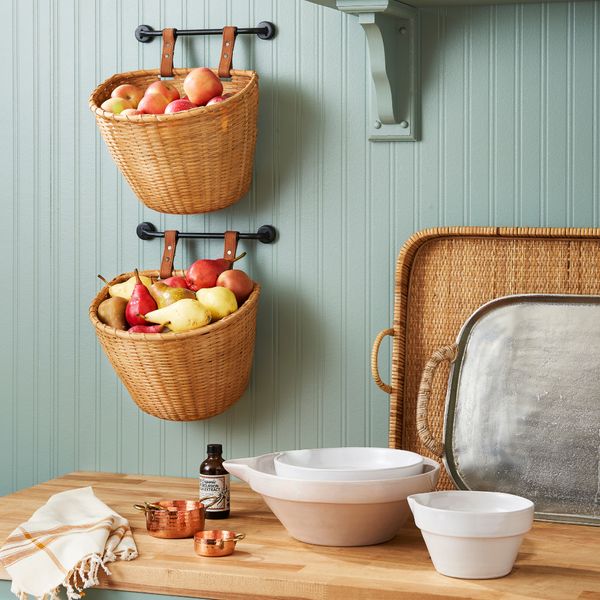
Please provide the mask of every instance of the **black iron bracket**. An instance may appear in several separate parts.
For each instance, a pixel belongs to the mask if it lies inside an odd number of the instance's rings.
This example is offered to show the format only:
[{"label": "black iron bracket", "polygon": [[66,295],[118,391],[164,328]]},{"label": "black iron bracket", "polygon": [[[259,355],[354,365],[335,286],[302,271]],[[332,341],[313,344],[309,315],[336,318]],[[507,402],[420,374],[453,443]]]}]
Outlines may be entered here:
[{"label": "black iron bracket", "polygon": [[[269,40],[275,37],[276,31],[275,25],[272,22],[264,21],[259,23],[257,27],[249,28],[238,28],[235,34],[255,34],[260,39],[265,40]],[[155,30],[149,25],[142,24],[137,27],[135,31],[135,36],[138,41],[142,43],[146,43],[151,42],[153,38],[162,36],[162,30]],[[174,30],[175,37],[184,36],[207,35],[222,35],[224,29],[206,29]]]},{"label": "black iron bracket", "polygon": [[[269,244],[275,241],[277,236],[277,230],[271,225],[264,225],[259,227],[256,233],[238,233],[238,239],[258,240],[262,243]],[[156,238],[164,238],[165,231],[158,231],[152,223],[148,222],[142,222],[137,226],[136,231],[138,238],[145,240],[150,240]],[[207,239],[223,239],[226,233],[207,233],[185,232],[177,232],[177,238]]]}]

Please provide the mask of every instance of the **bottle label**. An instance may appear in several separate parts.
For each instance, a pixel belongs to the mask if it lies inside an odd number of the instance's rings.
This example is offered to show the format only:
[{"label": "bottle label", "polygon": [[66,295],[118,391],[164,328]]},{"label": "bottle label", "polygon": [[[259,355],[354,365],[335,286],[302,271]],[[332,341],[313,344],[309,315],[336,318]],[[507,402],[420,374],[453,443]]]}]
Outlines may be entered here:
[{"label": "bottle label", "polygon": [[[210,497],[217,497],[218,499],[210,508],[206,508],[206,512],[210,513],[218,511],[230,510],[230,474],[222,475],[201,475],[199,479],[200,483],[199,488],[199,496],[201,501]],[[209,504],[207,501],[205,504]]]}]

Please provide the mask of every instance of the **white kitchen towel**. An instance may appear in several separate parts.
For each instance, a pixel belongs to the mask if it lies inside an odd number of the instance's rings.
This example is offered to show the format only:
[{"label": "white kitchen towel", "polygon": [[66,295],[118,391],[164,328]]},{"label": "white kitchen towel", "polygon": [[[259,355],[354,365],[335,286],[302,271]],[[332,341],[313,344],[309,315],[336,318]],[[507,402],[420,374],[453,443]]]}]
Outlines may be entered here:
[{"label": "white kitchen towel", "polygon": [[102,568],[110,576],[107,564],[116,560],[131,560],[137,557],[137,549],[128,522],[96,497],[91,486],[66,491],[54,495],[24,523],[15,529],[0,550],[0,560],[13,580],[11,590],[21,600],[25,600],[29,594],[40,600],[58,600],[59,587],[64,585],[69,600],[80,599],[82,590],[98,584],[98,569]]}]

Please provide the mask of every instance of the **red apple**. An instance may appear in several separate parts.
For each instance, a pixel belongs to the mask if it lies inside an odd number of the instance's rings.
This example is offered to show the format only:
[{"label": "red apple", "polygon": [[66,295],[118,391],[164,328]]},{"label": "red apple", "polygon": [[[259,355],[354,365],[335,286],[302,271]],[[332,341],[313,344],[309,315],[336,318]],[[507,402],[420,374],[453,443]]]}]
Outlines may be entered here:
[{"label": "red apple", "polygon": [[187,99],[178,99],[169,103],[165,109],[165,114],[172,114],[177,112],[184,111],[197,107],[198,106]]},{"label": "red apple", "polygon": [[180,98],[180,95],[176,87],[172,84],[168,82],[160,80],[161,81],[156,81],[149,85],[146,90],[145,95],[157,93],[164,96],[170,102]]},{"label": "red apple", "polygon": [[144,95],[138,106],[139,111],[145,114],[163,114],[167,105],[170,103],[162,94],[153,93]]},{"label": "red apple", "polygon": [[116,98],[122,98],[130,102],[135,109],[144,95],[144,91],[140,88],[132,84],[121,84],[114,89],[111,94],[111,97]]},{"label": "red apple", "polygon": [[183,277],[177,276],[172,276],[160,281],[171,287],[188,288],[187,280]]},{"label": "red apple", "polygon": [[223,96],[215,96],[215,97],[208,101],[206,105],[207,106],[215,104],[222,102],[227,99]]},{"label": "red apple", "polygon": [[109,98],[101,104],[101,109],[115,114],[119,114],[123,111],[129,108],[133,108],[133,105],[129,101],[122,98]]},{"label": "red apple", "polygon": [[183,87],[189,99],[196,104],[201,106],[206,104],[210,99],[220,95],[223,91],[223,86],[219,78],[208,68],[203,67],[201,68],[196,68],[190,71],[184,80]]},{"label": "red apple", "polygon": [[143,114],[142,112],[134,108],[127,108],[120,113],[121,115],[132,116]]},{"label": "red apple", "polygon": [[216,282],[219,275],[225,270],[230,268],[231,262],[224,259],[202,259],[194,262],[189,268],[186,273],[186,279],[189,289],[196,291],[202,288],[209,288],[216,287]]},{"label": "red apple", "polygon": [[229,269],[222,272],[217,278],[216,285],[228,288],[233,292],[236,297],[237,302],[239,306],[246,300],[251,293],[254,287],[254,283],[252,279],[250,279],[246,273],[240,270]]}]

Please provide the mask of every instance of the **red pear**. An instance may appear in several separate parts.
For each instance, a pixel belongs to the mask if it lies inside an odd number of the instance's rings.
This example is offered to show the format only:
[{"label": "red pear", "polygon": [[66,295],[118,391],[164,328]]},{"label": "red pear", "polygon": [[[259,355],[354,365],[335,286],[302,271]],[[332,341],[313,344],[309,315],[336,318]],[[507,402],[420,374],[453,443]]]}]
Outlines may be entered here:
[{"label": "red pear", "polygon": [[232,260],[220,259],[201,259],[196,261],[190,266],[186,272],[186,279],[189,289],[196,291],[203,288],[208,288],[215,287],[218,276],[224,271],[232,268],[232,263],[244,257],[247,254],[244,252]]},{"label": "red pear", "polygon": [[240,270],[229,269],[221,273],[217,278],[216,285],[228,288],[234,293],[239,307],[246,300],[251,293],[254,287],[254,282],[246,273]]},{"label": "red pear", "polygon": [[187,280],[183,277],[177,276],[172,276],[160,281],[171,287],[188,288]]},{"label": "red pear", "polygon": [[146,313],[157,309],[157,305],[146,286],[142,283],[137,269],[135,269],[136,282],[132,294],[125,311],[126,319],[130,326],[143,325],[148,325],[143,317]]},{"label": "red pear", "polygon": [[225,270],[230,268],[231,262],[224,259],[202,259],[194,262],[189,268],[186,273],[186,278],[189,289],[196,291],[202,288],[208,288],[215,287],[218,276]]}]

